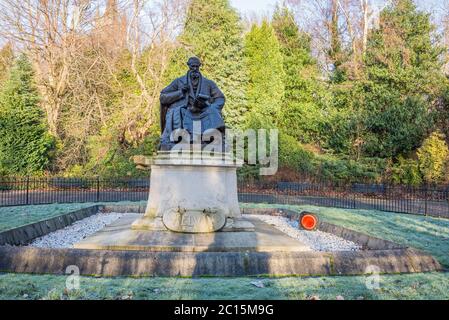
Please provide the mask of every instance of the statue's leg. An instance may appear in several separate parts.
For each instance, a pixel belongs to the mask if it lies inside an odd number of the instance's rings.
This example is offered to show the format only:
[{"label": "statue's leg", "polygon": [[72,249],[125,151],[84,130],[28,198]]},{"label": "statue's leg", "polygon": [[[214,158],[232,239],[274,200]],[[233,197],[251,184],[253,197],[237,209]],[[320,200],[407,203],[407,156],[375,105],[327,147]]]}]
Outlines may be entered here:
[{"label": "statue's leg", "polygon": [[219,136],[219,140],[222,144],[222,150],[224,150],[223,145],[224,147],[224,136],[225,126],[220,111],[212,107],[210,107],[204,111],[203,115],[202,122],[203,133],[209,131],[213,130],[215,132],[213,136],[215,137],[209,141],[204,141],[205,144],[209,144],[216,140],[216,136]]},{"label": "statue's leg", "polygon": [[182,123],[183,129],[184,129],[189,133],[190,137],[190,143],[193,143],[193,133],[195,117],[191,112],[190,110],[186,109],[182,109]]},{"label": "statue's leg", "polygon": [[207,110],[207,117],[209,122],[208,123],[209,129],[216,129],[222,131],[224,131],[225,125],[221,111],[213,107],[209,107]]},{"label": "statue's leg", "polygon": [[164,131],[161,136],[160,145],[159,149],[162,151],[170,151],[172,148],[173,144],[170,139],[171,134],[173,130],[173,110],[169,110],[167,113],[166,118],[166,123]]}]

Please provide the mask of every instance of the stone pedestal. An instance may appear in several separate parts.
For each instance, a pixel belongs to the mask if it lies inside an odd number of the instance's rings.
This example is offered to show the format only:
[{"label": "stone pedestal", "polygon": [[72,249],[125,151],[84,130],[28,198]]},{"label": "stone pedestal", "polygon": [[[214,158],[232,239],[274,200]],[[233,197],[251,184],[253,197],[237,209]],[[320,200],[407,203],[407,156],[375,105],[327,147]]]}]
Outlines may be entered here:
[{"label": "stone pedestal", "polygon": [[237,192],[237,179],[236,170],[242,164],[234,162],[230,154],[211,155],[204,153],[175,154],[171,152],[160,152],[153,160],[151,168],[151,185],[148,205],[144,218],[136,221],[132,226],[133,230],[171,231],[183,233],[208,233],[220,231],[251,231],[255,228],[251,223],[241,220],[241,213],[239,208]]}]

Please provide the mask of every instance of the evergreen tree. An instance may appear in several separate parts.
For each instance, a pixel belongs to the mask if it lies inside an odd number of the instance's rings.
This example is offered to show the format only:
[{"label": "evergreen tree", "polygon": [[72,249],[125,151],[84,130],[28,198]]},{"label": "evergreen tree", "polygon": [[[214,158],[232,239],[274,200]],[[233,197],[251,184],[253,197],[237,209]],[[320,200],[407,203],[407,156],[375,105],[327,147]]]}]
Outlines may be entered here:
[{"label": "evergreen tree", "polygon": [[246,35],[245,50],[246,63],[249,73],[249,79],[247,93],[249,112],[247,119],[247,126],[254,128],[268,128],[278,125],[281,107],[284,96],[284,77],[283,62],[280,45],[278,41],[273,28],[266,20],[260,26],[253,25],[251,31]]},{"label": "evergreen tree", "polygon": [[436,118],[436,123],[438,130],[442,132],[446,137],[446,140],[449,144],[449,84],[448,82],[443,90],[443,91],[439,100],[439,102],[437,105],[437,110],[438,110]]},{"label": "evergreen tree", "polygon": [[41,172],[47,168],[50,163],[51,152],[54,147],[54,141],[48,133],[47,127],[44,123],[45,116],[39,106],[39,97],[33,82],[33,71],[30,63],[25,55],[20,55],[11,71],[9,78],[6,82],[0,95],[0,171],[9,174],[32,174]]},{"label": "evergreen tree", "polygon": [[439,132],[434,132],[424,141],[423,145],[419,148],[417,153],[419,161],[419,167],[424,178],[426,182],[433,183],[440,183],[444,180],[446,172],[447,166],[447,162],[449,158],[449,149],[447,144],[446,144],[444,135]]},{"label": "evergreen tree", "polygon": [[322,101],[323,91],[318,80],[319,72],[316,61],[312,56],[311,51],[310,37],[306,34],[300,31],[294,19],[293,13],[286,7],[277,7],[273,17],[272,24],[281,47],[281,51],[283,59],[283,66],[285,73],[284,84],[285,82],[285,93],[281,113],[281,127],[291,136],[302,142],[310,142],[319,140],[321,124],[324,120],[323,114],[323,106],[320,102]]},{"label": "evergreen tree", "polygon": [[390,157],[409,152],[419,147],[432,124],[430,111],[433,101],[436,97],[441,87],[442,80],[441,65],[439,57],[441,51],[432,41],[431,35],[433,28],[428,14],[419,12],[412,0],[396,0],[391,7],[386,8],[381,14],[379,28],[371,32],[368,41],[368,46],[365,60],[366,70],[366,80],[363,84],[365,121],[366,134],[364,138],[364,150],[366,155],[373,156]]},{"label": "evergreen tree", "polygon": [[168,82],[181,75],[187,68],[186,63],[189,56],[198,56],[203,64],[201,71],[207,77],[215,81],[226,97],[226,104],[223,112],[226,119],[226,124],[231,127],[240,127],[247,108],[245,93],[245,85],[247,81],[247,73],[244,67],[243,58],[243,31],[239,15],[231,6],[228,0],[192,0],[188,10],[184,29],[178,40],[183,47],[175,52],[172,58],[172,63],[166,76]]}]

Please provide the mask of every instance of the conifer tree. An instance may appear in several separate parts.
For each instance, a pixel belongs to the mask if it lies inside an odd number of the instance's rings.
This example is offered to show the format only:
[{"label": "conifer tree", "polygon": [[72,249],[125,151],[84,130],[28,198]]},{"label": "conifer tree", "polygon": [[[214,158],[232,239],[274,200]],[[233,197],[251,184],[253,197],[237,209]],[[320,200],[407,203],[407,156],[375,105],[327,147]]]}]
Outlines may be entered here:
[{"label": "conifer tree", "polygon": [[39,173],[46,169],[50,163],[52,150],[54,147],[54,140],[49,134],[45,122],[45,116],[43,112],[39,107],[39,97],[33,82],[33,72],[31,64],[25,55],[21,55],[17,60],[11,71],[9,78],[6,82],[0,95],[0,135],[2,142],[0,145],[0,171],[7,174],[32,174]]},{"label": "conifer tree", "polygon": [[409,152],[419,147],[432,125],[430,111],[434,100],[438,95],[443,80],[441,70],[441,63],[439,58],[441,51],[432,40],[433,27],[431,23],[429,14],[418,11],[412,0],[395,0],[392,5],[382,12],[380,18],[380,27],[372,31],[369,37],[367,51],[365,59],[366,71],[366,80],[362,84],[364,95],[365,122],[366,134],[364,138],[364,148],[365,154],[371,156],[392,157]]},{"label": "conifer tree", "polygon": [[254,128],[269,128],[278,125],[281,108],[285,90],[284,83],[285,76],[281,51],[281,47],[278,41],[273,28],[267,21],[263,21],[261,25],[253,25],[251,31],[246,35],[245,48],[245,53],[246,63],[249,73],[249,80],[247,88],[247,93],[249,112],[247,119],[247,125]]},{"label": "conifer tree", "polygon": [[319,82],[319,71],[315,59],[311,56],[310,37],[300,31],[294,19],[293,13],[286,7],[277,7],[273,16],[272,24],[281,47],[281,51],[283,59],[283,66],[285,73],[284,84],[285,82],[285,93],[281,111],[281,126],[285,132],[302,142],[310,142],[318,140],[320,133],[320,125],[323,120],[323,107],[321,103],[323,92]]}]

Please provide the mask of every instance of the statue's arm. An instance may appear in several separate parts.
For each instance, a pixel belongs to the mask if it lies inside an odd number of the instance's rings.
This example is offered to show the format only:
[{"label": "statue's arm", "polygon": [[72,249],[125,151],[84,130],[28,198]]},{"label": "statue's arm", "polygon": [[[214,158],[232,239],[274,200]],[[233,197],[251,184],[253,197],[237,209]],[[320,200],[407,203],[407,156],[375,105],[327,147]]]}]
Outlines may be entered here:
[{"label": "statue's arm", "polygon": [[225,97],[223,93],[214,82],[212,82],[211,87],[210,95],[213,102],[211,103],[211,107],[213,107],[221,111],[222,110],[224,106],[226,101]]},{"label": "statue's arm", "polygon": [[184,93],[178,85],[178,81],[175,80],[167,87],[161,91],[160,100],[161,104],[164,105],[170,105],[184,98]]}]

